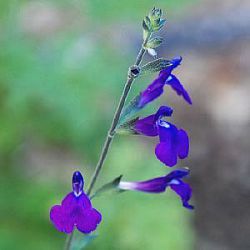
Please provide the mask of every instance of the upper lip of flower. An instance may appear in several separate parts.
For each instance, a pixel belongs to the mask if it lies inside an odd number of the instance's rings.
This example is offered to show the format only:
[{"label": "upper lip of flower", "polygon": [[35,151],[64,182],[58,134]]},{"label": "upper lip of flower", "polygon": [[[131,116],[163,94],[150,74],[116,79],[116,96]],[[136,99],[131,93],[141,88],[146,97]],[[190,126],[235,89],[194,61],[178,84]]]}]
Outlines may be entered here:
[{"label": "upper lip of flower", "polygon": [[82,176],[80,172],[78,171],[74,172],[74,173],[72,177],[72,188],[75,196],[77,197],[81,195],[83,191],[84,183],[83,177]]}]

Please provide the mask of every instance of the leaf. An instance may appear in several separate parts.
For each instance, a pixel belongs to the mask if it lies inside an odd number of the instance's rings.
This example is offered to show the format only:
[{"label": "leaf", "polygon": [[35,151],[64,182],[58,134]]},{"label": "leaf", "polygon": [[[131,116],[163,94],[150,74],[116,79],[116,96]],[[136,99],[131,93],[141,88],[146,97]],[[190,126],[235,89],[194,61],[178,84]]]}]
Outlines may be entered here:
[{"label": "leaf", "polygon": [[134,128],[135,124],[139,118],[140,117],[137,117],[128,121],[126,121],[117,128],[117,133],[119,134],[123,134],[138,135],[138,133]]},{"label": "leaf", "polygon": [[145,48],[155,49],[156,48],[160,46],[163,40],[163,38],[161,37],[155,37],[151,39],[146,43]]},{"label": "leaf", "polygon": [[144,41],[149,37],[152,30],[152,27],[151,22],[148,16],[146,16],[143,21],[142,23],[143,31],[143,37]]},{"label": "leaf", "polygon": [[104,185],[95,192],[90,198],[92,199],[97,196],[104,192],[110,191],[113,190],[119,191],[118,186],[122,177],[122,175],[119,176],[110,182]]},{"label": "leaf", "polygon": [[145,18],[142,23],[143,30],[146,30],[144,31],[149,32],[150,30],[150,29],[146,22],[145,23]]},{"label": "leaf", "polygon": [[138,106],[139,106],[140,96],[140,94],[135,97],[123,108],[119,122],[117,126],[118,127],[119,127],[127,121],[137,113],[140,109]]},{"label": "leaf", "polygon": [[163,58],[159,58],[157,59],[152,61],[146,64],[141,67],[141,72],[140,72],[141,74],[150,73],[158,72],[170,66],[171,66],[172,62],[169,60]]},{"label": "leaf", "polygon": [[166,19],[161,19],[159,23],[159,29],[160,29],[165,25],[166,21]]}]

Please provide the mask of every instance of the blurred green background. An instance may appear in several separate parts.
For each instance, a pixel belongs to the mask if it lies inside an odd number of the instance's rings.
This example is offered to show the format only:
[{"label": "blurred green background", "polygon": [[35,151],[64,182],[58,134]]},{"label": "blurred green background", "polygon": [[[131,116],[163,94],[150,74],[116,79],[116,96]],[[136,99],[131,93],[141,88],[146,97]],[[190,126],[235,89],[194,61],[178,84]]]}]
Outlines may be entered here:
[{"label": "blurred green background", "polygon": [[[126,77],[128,67],[133,63],[140,46],[142,33],[141,28],[142,19],[153,6],[161,7],[167,15],[168,23],[180,39],[166,41],[161,52],[169,57],[175,53],[183,55],[186,47],[190,45],[190,40],[183,40],[184,46],[177,43],[182,39],[177,20],[187,16],[193,16],[191,10],[201,1],[189,0],[156,0],[132,1],[102,0],[42,1],[10,0],[0,2],[0,186],[0,249],[6,250],[19,249],[31,250],[62,249],[65,241],[65,235],[56,231],[49,220],[49,208],[59,202],[71,188],[71,175],[74,170],[79,169],[84,173],[86,185],[90,179]],[[107,195],[96,198],[93,202],[95,207],[103,213],[103,221],[97,231],[98,236],[86,249],[150,250],[155,249],[188,250],[194,248],[193,212],[185,210],[176,195],[168,190],[165,194],[153,195],[129,192],[117,195]],[[165,174],[167,170],[156,159],[153,153],[155,142],[147,138],[116,136],[97,187],[121,174],[128,180],[141,180]],[[185,85],[189,91],[193,76],[202,63],[195,68],[192,64],[194,57],[186,55],[188,63],[180,68],[185,79]],[[192,110],[181,99],[170,93],[170,104],[179,103],[176,112],[182,112],[176,121],[182,121]],[[150,82],[153,76],[143,76],[135,83],[131,97]],[[156,109],[158,104],[153,104],[147,109],[147,113]],[[187,123],[189,131],[194,134],[193,124]],[[168,38],[168,28],[162,31],[163,36]],[[189,159],[179,166],[190,164]],[[169,51],[175,43],[174,51]],[[146,61],[152,59],[146,55]],[[188,28],[185,33],[191,33]],[[157,102],[162,103],[163,98]]]},{"label": "blurred green background", "polygon": [[[180,12],[189,1],[124,1],[109,0],[69,1],[1,1],[0,10],[1,31],[0,72],[0,114],[1,120],[0,141],[1,185],[0,208],[0,249],[42,249],[62,249],[66,236],[56,231],[49,221],[49,210],[52,205],[59,202],[64,195],[71,190],[71,172],[76,169],[83,171],[87,184],[96,161],[126,77],[127,68],[134,60],[140,44],[142,19],[155,4],[170,13],[173,8]],[[192,246],[193,236],[189,223],[191,213],[183,209],[177,197],[170,192],[156,196],[134,193],[126,193],[119,195],[109,195],[95,199],[94,204],[103,214],[103,221],[99,228],[97,237],[88,249],[182,249],[188,249]],[[140,180],[163,174],[167,172],[153,156],[153,143],[149,148],[137,138],[131,137],[116,138],[99,182],[103,183],[123,173],[128,180]],[[122,41],[129,35],[139,42]],[[149,78],[145,78],[141,83],[145,87]]]}]

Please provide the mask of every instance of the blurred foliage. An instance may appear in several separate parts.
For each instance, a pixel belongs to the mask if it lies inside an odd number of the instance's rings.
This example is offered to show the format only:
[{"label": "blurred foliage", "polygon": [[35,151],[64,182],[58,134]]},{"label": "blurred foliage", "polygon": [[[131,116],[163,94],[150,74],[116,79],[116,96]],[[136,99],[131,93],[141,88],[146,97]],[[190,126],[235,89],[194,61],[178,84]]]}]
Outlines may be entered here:
[{"label": "blurred foliage", "polygon": [[[150,0],[140,1],[93,0],[83,1],[40,1],[42,3],[60,11],[67,17],[67,12],[78,13],[78,19],[70,25],[44,36],[26,32],[21,21],[23,9],[33,1],[0,1],[0,41],[1,45],[0,56],[0,166],[0,221],[0,249],[8,250],[13,249],[61,249],[64,243],[65,235],[57,232],[49,222],[48,213],[50,206],[59,201],[70,188],[71,177],[58,168],[56,174],[51,176],[49,169],[55,169],[53,165],[34,172],[32,166],[26,166],[27,162],[22,160],[23,146],[30,138],[43,145],[65,148],[70,152],[74,152],[82,163],[87,166],[95,163],[106,131],[120,93],[126,76],[126,70],[135,56],[135,53],[121,53],[118,49],[114,49],[105,35],[105,31],[115,28],[115,22],[135,23],[139,31],[141,20],[152,6],[157,5],[170,13],[171,8],[182,8],[190,1],[154,1]],[[98,232],[99,236],[87,249],[178,249],[190,249],[192,245],[192,232],[189,227],[189,212],[182,208],[177,197],[167,192],[167,194],[153,196],[135,193],[125,193],[117,196],[98,197],[93,203],[103,212],[103,221]],[[153,146],[146,148],[138,138],[121,138],[113,144],[112,152],[106,163],[106,170],[101,179],[102,182],[108,181],[122,173],[131,180],[141,179],[159,175],[159,171],[166,173],[152,154]],[[48,176],[40,180],[38,173]],[[86,169],[87,179],[91,169]],[[84,26],[80,25],[81,20],[85,20]],[[29,21],[33,23],[32,14]],[[63,175],[60,181],[56,178]],[[144,77],[141,81],[146,84]]]}]

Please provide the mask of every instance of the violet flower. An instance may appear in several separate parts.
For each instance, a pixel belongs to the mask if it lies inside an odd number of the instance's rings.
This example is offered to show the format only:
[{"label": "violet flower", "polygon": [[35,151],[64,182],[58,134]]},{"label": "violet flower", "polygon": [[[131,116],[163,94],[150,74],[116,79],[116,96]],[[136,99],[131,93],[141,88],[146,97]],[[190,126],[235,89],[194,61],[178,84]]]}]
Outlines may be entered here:
[{"label": "violet flower", "polygon": [[91,202],[87,195],[83,191],[84,181],[82,176],[80,172],[76,171],[73,175],[72,180],[72,186],[73,192],[67,194],[60,205],[56,205],[51,208],[50,213],[50,218],[56,229],[60,231],[68,234],[73,231],[75,226],[80,232],[87,234],[95,230],[97,226],[101,221],[102,217],[100,213],[96,209],[92,208]]},{"label": "violet flower", "polygon": [[157,78],[142,92],[141,93],[139,98],[138,108],[143,108],[147,103],[151,102],[157,98],[163,93],[164,85],[170,85],[175,92],[179,95],[183,96],[183,97],[189,104],[193,104],[192,103],[191,99],[188,93],[178,79],[172,74],[172,70],[173,70],[178,66],[179,66],[182,60],[181,56],[180,58],[176,58],[171,60],[171,65],[166,68],[160,71],[160,72]]},{"label": "violet flower", "polygon": [[178,169],[180,170],[175,170],[164,176],[140,182],[130,182],[120,181],[118,188],[122,190],[134,190],[143,192],[154,193],[160,193],[165,191],[167,187],[169,187],[178,195],[179,195],[185,208],[191,209],[195,208],[193,206],[189,204],[189,200],[191,199],[192,194],[192,190],[190,186],[186,183],[182,181],[182,178],[186,177],[189,173],[189,169]]},{"label": "violet flower", "polygon": [[160,142],[156,145],[155,152],[158,159],[166,165],[170,167],[174,166],[177,162],[177,158],[183,159],[188,156],[189,148],[189,141],[187,133],[183,129],[179,129],[174,125],[162,119],[165,116],[171,116],[173,111],[170,107],[165,106],[161,106],[158,111],[154,114],[138,120],[136,122],[133,129],[138,133],[147,136],[159,136]]}]

